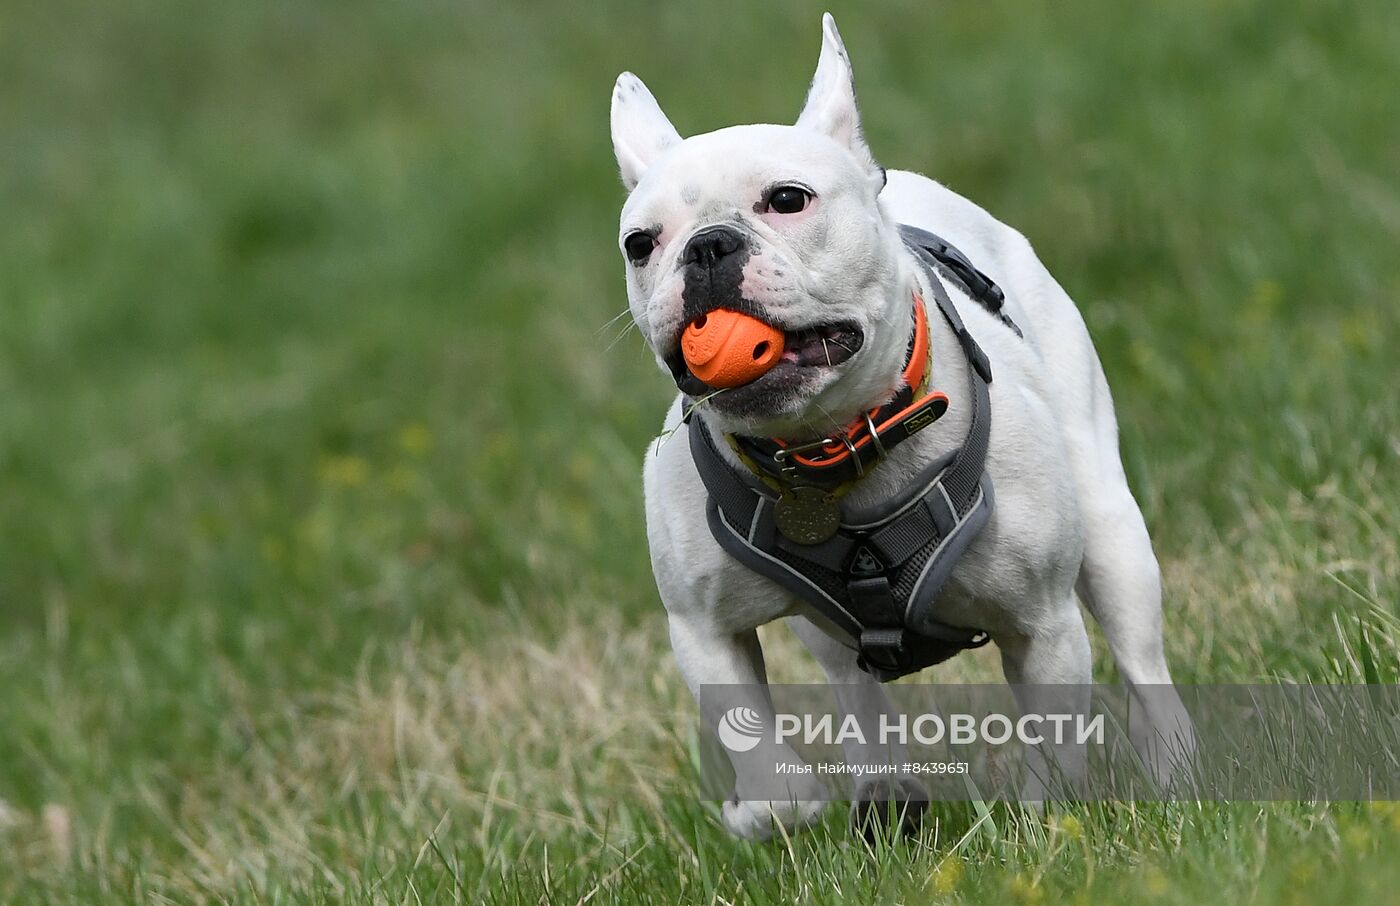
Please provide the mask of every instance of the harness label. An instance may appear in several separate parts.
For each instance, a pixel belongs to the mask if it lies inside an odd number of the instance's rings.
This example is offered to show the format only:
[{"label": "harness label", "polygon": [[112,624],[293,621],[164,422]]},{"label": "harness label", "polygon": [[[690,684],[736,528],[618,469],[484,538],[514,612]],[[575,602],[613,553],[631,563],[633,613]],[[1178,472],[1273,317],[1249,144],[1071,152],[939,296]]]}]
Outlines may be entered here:
[{"label": "harness label", "polygon": [[907,433],[912,434],[931,424],[938,419],[939,416],[934,409],[928,409],[910,416],[904,423]]},{"label": "harness label", "polygon": [[851,563],[849,570],[851,574],[859,576],[868,576],[882,574],[885,569],[885,565],[868,547],[862,546],[856,553]]}]

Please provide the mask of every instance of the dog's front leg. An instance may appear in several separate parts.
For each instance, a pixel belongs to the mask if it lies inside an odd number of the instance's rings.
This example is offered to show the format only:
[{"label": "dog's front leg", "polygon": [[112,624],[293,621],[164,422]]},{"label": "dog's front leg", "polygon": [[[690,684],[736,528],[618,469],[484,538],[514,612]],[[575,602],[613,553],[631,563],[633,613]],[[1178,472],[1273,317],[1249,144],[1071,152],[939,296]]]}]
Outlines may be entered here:
[{"label": "dog's front leg", "polygon": [[[767,689],[761,644],[754,629],[737,634],[723,631],[706,620],[673,614],[668,617],[669,636],[682,674],[701,709],[702,719],[711,727],[718,727],[725,714],[735,708],[751,708],[764,732],[751,749],[740,751],[725,745],[736,776],[736,790],[722,808],[724,824],[730,832],[744,839],[763,840],[771,836],[778,825],[790,831],[815,822],[825,806],[825,787],[814,776],[797,771],[779,775],[775,765],[805,766],[805,762],[789,744],[777,743],[772,729],[776,722],[773,704]],[[701,694],[705,686],[726,687]]]},{"label": "dog's front leg", "polygon": [[868,839],[883,835],[885,827],[897,827],[902,833],[912,833],[918,829],[927,810],[929,795],[923,784],[913,774],[890,772],[884,768],[900,768],[907,763],[906,747],[895,741],[881,742],[880,717],[896,718],[899,714],[884,686],[858,667],[855,652],[833,638],[805,617],[795,617],[786,621],[823,669],[842,713],[853,716],[861,727],[863,739],[853,736],[844,743],[846,763],[871,768],[869,775],[858,780],[850,817],[853,829]]}]

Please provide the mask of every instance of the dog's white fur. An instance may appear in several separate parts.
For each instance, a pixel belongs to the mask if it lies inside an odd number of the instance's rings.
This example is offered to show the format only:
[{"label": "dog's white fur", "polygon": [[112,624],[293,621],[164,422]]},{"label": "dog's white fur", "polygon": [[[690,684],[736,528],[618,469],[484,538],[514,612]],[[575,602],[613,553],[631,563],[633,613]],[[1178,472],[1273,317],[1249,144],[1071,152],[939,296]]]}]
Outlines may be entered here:
[{"label": "dog's white fur", "polygon": [[[657,248],[644,266],[627,265],[632,316],[660,362],[676,347],[682,325],[680,249],[698,229],[720,222],[742,223],[759,250],[744,267],[743,293],[789,330],[844,319],[861,324],[866,343],[850,361],[833,368],[806,368],[801,386],[760,413],[724,405],[725,393],[702,405],[690,429],[681,423],[682,398],[678,397],[646,458],[644,473],[647,527],[655,578],[667,611],[673,649],[687,684],[763,684],[766,675],[755,627],[785,617],[835,684],[842,684],[840,706],[866,719],[888,706],[883,688],[857,669],[854,654],[807,604],[731,559],[712,538],[705,519],[706,493],[691,459],[685,431],[703,429],[795,438],[816,436],[886,399],[899,383],[913,289],[929,300],[923,272],[901,243],[895,224],[906,223],[946,237],[1007,292],[1006,312],[1024,330],[1024,340],[949,284],[966,324],[993,364],[991,442],[986,464],[996,491],[996,508],[985,530],[961,559],[938,603],[941,620],[988,630],[1000,651],[1006,679],[1013,684],[1079,684],[1067,692],[1072,708],[1087,709],[1090,649],[1077,598],[1099,622],[1143,720],[1132,726],[1134,743],[1160,777],[1191,750],[1191,730],[1163,657],[1159,572],[1145,524],[1124,476],[1110,391],[1080,313],[1022,235],[954,192],[916,173],[880,171],[862,138],[848,57],[831,16],[825,16],[821,60],[797,125],[741,125],[682,140],[638,78],[626,72],[617,80],[612,109],[613,139],[624,183],[631,191],[622,213],[620,240],[636,229],[660,229]],[[968,407],[967,362],[946,323],[930,309],[934,385],[952,399],[947,416],[902,445],[849,494],[858,507],[890,496],[925,464],[964,440]],[[792,829],[815,818],[822,804],[795,779],[791,801],[754,801],[747,795],[752,777],[772,774],[753,759],[795,756],[763,750],[733,757],[739,782],[723,813],[726,827],[743,838],[765,838],[776,821]],[[760,213],[764,188],[789,180],[815,188],[816,202],[798,216]],[[1082,768],[1082,752],[1055,753],[1071,771]]]}]

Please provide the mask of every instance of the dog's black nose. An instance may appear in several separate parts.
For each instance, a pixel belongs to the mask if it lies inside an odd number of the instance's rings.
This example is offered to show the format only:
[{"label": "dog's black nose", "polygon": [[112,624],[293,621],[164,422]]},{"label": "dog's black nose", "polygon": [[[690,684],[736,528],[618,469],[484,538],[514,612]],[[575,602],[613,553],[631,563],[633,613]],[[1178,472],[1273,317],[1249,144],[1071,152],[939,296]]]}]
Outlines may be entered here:
[{"label": "dog's black nose", "polygon": [[745,246],[744,236],[733,228],[721,225],[706,228],[692,236],[685,247],[683,259],[685,264],[713,267],[726,257],[738,251]]}]

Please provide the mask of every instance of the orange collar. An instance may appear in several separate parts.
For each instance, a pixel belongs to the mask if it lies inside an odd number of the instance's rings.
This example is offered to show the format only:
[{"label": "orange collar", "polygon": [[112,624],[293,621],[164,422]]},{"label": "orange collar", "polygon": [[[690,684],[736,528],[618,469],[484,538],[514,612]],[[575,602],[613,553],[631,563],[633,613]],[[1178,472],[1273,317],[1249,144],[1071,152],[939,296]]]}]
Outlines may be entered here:
[{"label": "orange collar", "polygon": [[927,317],[923,299],[914,291],[914,325],[901,385],[889,401],[858,416],[838,433],[814,442],[794,445],[777,438],[731,438],[731,442],[747,466],[762,478],[776,482],[780,491],[797,486],[814,485],[829,488],[846,485],[861,477],[884,457],[890,448],[939,418],[947,409],[948,397],[940,391],[926,392],[931,362]]}]

